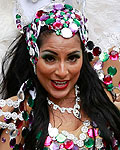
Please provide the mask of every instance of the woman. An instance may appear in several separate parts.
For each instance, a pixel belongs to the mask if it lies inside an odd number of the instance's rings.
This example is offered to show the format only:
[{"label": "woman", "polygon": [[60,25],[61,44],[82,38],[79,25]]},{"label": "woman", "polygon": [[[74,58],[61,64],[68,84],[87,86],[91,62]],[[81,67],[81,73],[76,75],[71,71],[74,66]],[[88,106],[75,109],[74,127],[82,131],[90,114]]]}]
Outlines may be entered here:
[{"label": "woman", "polygon": [[[88,56],[86,49],[86,45],[91,50],[93,46],[92,42],[87,43],[88,39],[86,35],[87,31],[86,26],[86,18],[77,14],[81,13],[70,5],[61,3],[62,4],[51,4],[53,10],[46,12],[38,11],[33,22],[24,28],[24,33],[18,40],[16,44],[11,51],[6,57],[3,66],[3,93],[4,97],[8,101],[1,100],[0,107],[1,105],[1,116],[0,120],[1,130],[1,140],[0,144],[1,150],[18,149],[35,150],[40,149],[40,150],[45,149],[74,149],[72,150],[81,149],[118,149],[120,140],[120,114],[118,109],[110,100],[104,90],[103,86],[96,73],[89,63]],[[12,56],[12,60],[6,74],[6,61],[7,63]],[[17,17],[17,21],[21,18],[18,14]],[[12,112],[10,114],[5,112]],[[11,99],[7,98],[11,97]]]}]

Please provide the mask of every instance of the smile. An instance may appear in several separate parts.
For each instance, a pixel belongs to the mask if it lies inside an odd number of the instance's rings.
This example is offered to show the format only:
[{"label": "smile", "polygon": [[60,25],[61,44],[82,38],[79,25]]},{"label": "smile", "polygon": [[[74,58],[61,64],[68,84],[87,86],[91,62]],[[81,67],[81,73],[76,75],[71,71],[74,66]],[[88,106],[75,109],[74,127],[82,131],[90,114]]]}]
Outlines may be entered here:
[{"label": "smile", "polygon": [[63,90],[64,89],[68,86],[69,82],[68,80],[66,81],[60,81],[56,80],[58,81],[52,80],[51,83],[53,87],[59,90]]}]

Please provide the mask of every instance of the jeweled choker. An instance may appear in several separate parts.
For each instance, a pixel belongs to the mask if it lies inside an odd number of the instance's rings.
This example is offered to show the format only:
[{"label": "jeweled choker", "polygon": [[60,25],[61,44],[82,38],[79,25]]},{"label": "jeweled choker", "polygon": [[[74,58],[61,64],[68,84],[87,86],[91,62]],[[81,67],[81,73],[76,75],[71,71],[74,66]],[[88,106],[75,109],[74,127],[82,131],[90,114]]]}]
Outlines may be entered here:
[{"label": "jeweled choker", "polygon": [[81,119],[80,107],[79,103],[80,101],[80,97],[78,97],[79,89],[78,91],[79,88],[76,84],[75,88],[75,92],[76,100],[75,104],[73,108],[67,108],[58,106],[60,105],[54,104],[47,96],[47,100],[49,105],[53,105],[53,109],[55,110],[60,109],[58,110],[62,113],[66,112],[70,113],[74,113],[73,114],[77,119]]}]

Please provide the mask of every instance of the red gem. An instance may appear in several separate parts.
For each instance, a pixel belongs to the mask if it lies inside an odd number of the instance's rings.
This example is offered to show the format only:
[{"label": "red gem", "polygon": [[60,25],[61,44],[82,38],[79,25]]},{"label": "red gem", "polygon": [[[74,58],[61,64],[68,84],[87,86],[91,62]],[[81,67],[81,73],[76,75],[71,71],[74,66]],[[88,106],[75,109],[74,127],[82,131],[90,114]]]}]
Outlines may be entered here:
[{"label": "red gem", "polygon": [[21,112],[24,111],[24,102],[22,102],[21,101],[20,106],[19,108]]},{"label": "red gem", "polygon": [[23,123],[24,122],[18,119],[16,122],[16,126],[18,130],[19,129],[22,127]]},{"label": "red gem", "polygon": [[81,17],[77,14],[75,14],[76,19],[81,20]]},{"label": "red gem", "polygon": [[106,75],[104,78],[104,82],[107,86],[108,85],[112,83],[112,77],[110,75]]},{"label": "red gem", "polygon": [[119,146],[116,146],[112,149],[115,150],[119,150],[118,147]]},{"label": "red gem", "polygon": [[37,12],[36,17],[36,18],[40,18],[44,12],[45,11],[41,10]]},{"label": "red gem", "polygon": [[1,107],[0,107],[1,110],[3,108]]},{"label": "red gem", "polygon": [[19,150],[23,150],[23,145],[21,143],[19,146]]},{"label": "red gem", "polygon": [[18,25],[17,26],[18,29],[22,29],[22,27],[20,24]]},{"label": "red gem", "polygon": [[57,19],[59,17],[55,16],[54,19]]},{"label": "red gem", "polygon": [[54,29],[61,29],[63,26],[64,25],[60,22],[55,22],[53,25]]},{"label": "red gem", "polygon": [[73,36],[75,36],[75,32],[73,32]]},{"label": "red gem", "polygon": [[93,55],[95,56],[99,56],[101,53],[101,49],[99,47],[95,47],[93,50]]},{"label": "red gem", "polygon": [[85,44],[85,40],[83,40],[83,44]]},{"label": "red gem", "polygon": [[21,135],[20,134],[20,131],[19,130],[17,136]]},{"label": "red gem", "polygon": [[68,149],[72,149],[74,145],[73,141],[71,140],[67,140],[63,143],[65,144],[65,148]]},{"label": "red gem", "polygon": [[113,50],[114,51],[112,51],[109,53],[111,61],[112,60],[118,60],[119,56],[119,53],[118,52]]},{"label": "red gem", "polygon": [[48,28],[50,31],[52,28],[50,24]]}]

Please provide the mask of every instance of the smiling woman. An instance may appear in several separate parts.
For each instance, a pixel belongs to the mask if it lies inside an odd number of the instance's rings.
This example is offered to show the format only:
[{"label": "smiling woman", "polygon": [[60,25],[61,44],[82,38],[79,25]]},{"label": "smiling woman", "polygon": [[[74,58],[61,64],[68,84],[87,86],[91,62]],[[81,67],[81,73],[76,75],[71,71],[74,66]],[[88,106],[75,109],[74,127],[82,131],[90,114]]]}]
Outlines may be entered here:
[{"label": "smiling woman", "polygon": [[[80,72],[82,65],[82,51],[80,41],[80,37],[77,35],[76,35],[72,38],[68,39],[64,39],[63,37],[58,36],[54,33],[50,33],[52,34],[47,36],[49,37],[43,38],[43,40],[40,49],[40,56],[37,63],[36,68],[37,76],[40,82],[45,89],[52,97],[60,99],[60,98],[69,97],[68,95],[72,92],[72,94],[74,90],[74,86],[78,79],[80,74]],[[47,43],[45,42],[46,40],[47,42]]]},{"label": "smiling woman", "polygon": [[[118,109],[110,100],[103,87],[104,87],[97,74],[90,64],[89,60],[92,58],[92,50],[94,46],[93,42],[88,40],[86,23],[87,21],[86,17],[78,10],[67,3],[63,2],[59,3],[53,2],[38,11],[37,12],[33,21],[22,29],[22,24],[21,15],[17,12],[16,19],[17,26],[23,34],[13,43],[14,45],[11,50],[6,56],[3,63],[3,72],[2,93],[5,100],[1,99],[0,102],[0,150],[11,150],[9,149],[18,150],[64,150],[107,150],[118,149],[120,146],[120,113]],[[10,60],[10,64],[8,68],[6,66]],[[40,3],[45,1],[40,0]],[[36,1],[35,5],[38,6]]]}]

